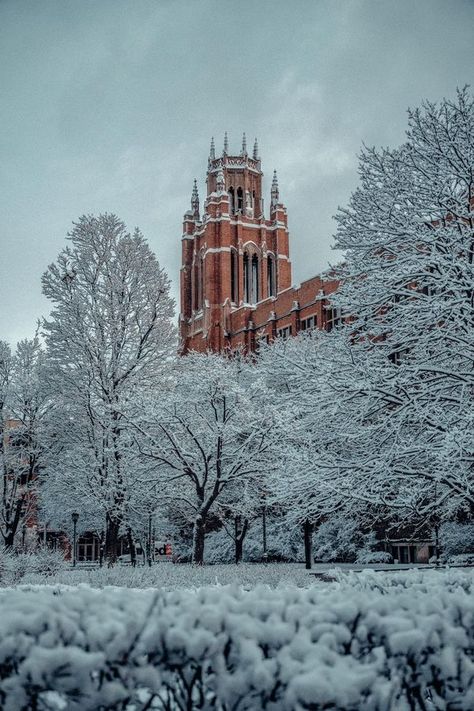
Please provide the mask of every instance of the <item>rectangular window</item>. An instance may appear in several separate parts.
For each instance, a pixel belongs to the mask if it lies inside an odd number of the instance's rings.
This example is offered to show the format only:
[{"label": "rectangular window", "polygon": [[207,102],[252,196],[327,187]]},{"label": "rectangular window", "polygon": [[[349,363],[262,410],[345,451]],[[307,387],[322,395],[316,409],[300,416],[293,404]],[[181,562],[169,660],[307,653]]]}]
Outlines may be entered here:
[{"label": "rectangular window", "polygon": [[283,327],[278,329],[277,332],[278,337],[285,339],[291,337],[292,333],[292,327],[290,324],[289,326]]},{"label": "rectangular window", "polygon": [[315,329],[317,325],[317,317],[316,315],[312,315],[302,319],[301,318],[300,327],[301,331],[307,331]]},{"label": "rectangular window", "polygon": [[342,324],[343,321],[342,316],[342,312],[341,308],[329,307],[326,310],[326,330],[329,332],[338,326]]}]

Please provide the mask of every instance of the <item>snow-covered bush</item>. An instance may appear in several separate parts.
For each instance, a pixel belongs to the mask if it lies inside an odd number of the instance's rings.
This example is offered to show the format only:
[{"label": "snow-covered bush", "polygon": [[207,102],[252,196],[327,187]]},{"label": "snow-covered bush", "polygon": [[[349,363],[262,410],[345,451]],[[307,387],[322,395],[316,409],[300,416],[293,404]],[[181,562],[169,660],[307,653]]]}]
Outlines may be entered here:
[{"label": "snow-covered bush", "polygon": [[[246,590],[262,584],[272,587],[295,585],[299,587],[310,587],[316,580],[300,564],[270,563],[257,564],[244,562],[238,565],[228,563],[199,566],[191,564],[176,564],[169,562],[160,562],[152,565],[125,566],[85,568],[81,567],[73,568],[69,566],[54,575],[47,576],[28,572],[19,582],[23,588],[25,585],[72,586],[85,585],[95,588],[116,587],[145,589],[149,588],[165,590],[190,589],[195,590],[204,586],[215,585],[219,586],[238,585]],[[0,587],[7,587],[17,584],[12,580],[8,581],[2,580]]]},{"label": "snow-covered bush", "polygon": [[446,595],[441,577],[429,590],[380,591],[330,588],[330,594],[316,587],[310,590],[260,588],[247,592],[234,588],[204,588],[196,592],[172,592],[75,589],[7,590],[0,594],[2,613],[0,620],[0,707],[5,711],[34,708],[46,711],[63,708],[68,711],[170,709],[199,709],[203,711],[251,710],[292,711],[329,708],[338,711],[393,711],[441,709],[464,711],[474,708],[474,684],[472,653],[474,645],[474,598],[458,588]]},{"label": "snow-covered bush", "polygon": [[334,515],[320,525],[314,536],[314,553],[316,561],[329,562],[354,562],[359,551],[368,552],[376,543],[374,532],[365,533],[361,530],[360,525],[355,519]]},{"label": "snow-covered bush", "polygon": [[474,566],[474,553],[465,553],[464,554],[452,555],[448,557],[446,561],[448,565],[465,566]]},{"label": "snow-covered bush", "polygon": [[391,594],[411,592],[416,593],[420,592],[429,594],[430,590],[439,590],[441,586],[444,591],[455,592],[461,590],[470,595],[474,595],[474,575],[472,571],[459,569],[442,567],[438,568],[400,570],[395,568],[389,571],[379,572],[368,569],[358,572],[336,568],[331,571],[331,576],[338,589],[346,591],[350,595],[354,590],[361,591],[378,591]]},{"label": "snow-covered bush", "polygon": [[[268,515],[266,527],[267,559],[271,561],[292,562],[301,561],[303,557],[303,536],[300,528],[289,525],[284,521],[276,521]],[[233,540],[223,528],[218,531],[207,534],[206,540],[205,559],[206,563],[229,563],[234,562],[235,556]],[[263,558],[263,535],[261,518],[251,522],[243,544],[243,560],[249,562],[261,562]]]},{"label": "snow-covered bush", "polygon": [[378,551],[362,550],[357,553],[356,562],[362,564],[389,564],[393,563],[393,556],[389,552],[383,551]]},{"label": "snow-covered bush", "polygon": [[18,553],[0,548],[0,586],[19,584],[26,577],[30,575],[38,575],[47,577],[55,575],[66,569],[67,565],[62,552],[53,550],[46,548],[39,548],[33,553]]},{"label": "snow-covered bush", "polygon": [[470,553],[474,554],[474,523],[466,523],[462,524],[454,522],[447,522],[440,527],[439,536],[443,558],[448,558],[455,555]]}]

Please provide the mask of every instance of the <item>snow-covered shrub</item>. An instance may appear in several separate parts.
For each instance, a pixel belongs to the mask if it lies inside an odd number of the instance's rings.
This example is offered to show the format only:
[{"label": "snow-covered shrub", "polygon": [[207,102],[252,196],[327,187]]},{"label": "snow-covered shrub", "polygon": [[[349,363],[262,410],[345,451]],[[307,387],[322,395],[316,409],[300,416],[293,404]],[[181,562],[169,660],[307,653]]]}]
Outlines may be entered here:
[{"label": "snow-covered shrub", "polygon": [[359,550],[366,552],[376,545],[375,533],[365,533],[361,530],[360,525],[357,521],[343,516],[334,515],[320,525],[314,536],[314,553],[316,561],[329,562],[355,562]]},{"label": "snow-covered shrub", "polygon": [[474,566],[474,553],[466,553],[464,554],[452,555],[448,557],[446,561],[448,565],[464,566]]},{"label": "snow-covered shrub", "polygon": [[32,567],[31,572],[48,576],[54,575],[67,567],[63,552],[44,547],[40,547],[30,558]]},{"label": "snow-covered shrub", "polygon": [[440,527],[439,534],[439,539],[444,559],[451,556],[468,553],[474,553],[474,523],[466,523],[462,524],[453,522],[447,522]]},{"label": "snow-covered shrub", "polygon": [[17,553],[13,551],[6,550],[2,548],[0,551],[0,585],[15,585],[32,575],[40,575],[46,577],[56,575],[67,567],[63,553],[46,548],[39,548],[33,553]]},{"label": "snow-covered shrub", "polygon": [[[233,562],[235,557],[234,550],[234,545],[233,541],[223,528],[219,530],[211,532],[206,535],[205,550],[205,562],[210,564],[227,563]],[[246,538],[243,546],[245,551]]]},{"label": "snow-covered shrub", "polygon": [[5,711],[36,708],[45,711],[62,708],[68,711],[170,709],[269,711],[298,711],[328,708],[338,711],[426,711],[430,709],[471,710],[474,706],[474,683],[472,652],[474,645],[474,598],[458,588],[446,595],[442,577],[427,590],[390,591],[336,589],[309,590],[260,588],[247,592],[234,588],[204,588],[195,592],[172,592],[76,589],[7,590],[0,593],[0,707]]},{"label": "snow-covered shrub", "polygon": [[[266,527],[267,561],[294,562],[302,560],[303,556],[302,546],[303,542],[302,530],[280,521],[276,521],[268,515]],[[205,558],[206,563],[230,563],[235,561],[234,541],[223,527],[219,530],[206,535]],[[243,544],[243,560],[247,562],[261,562],[263,558],[263,535],[261,518],[251,522]]]},{"label": "snow-covered shrub", "polygon": [[362,564],[389,564],[393,563],[393,556],[389,552],[383,551],[378,551],[362,550],[357,553],[356,562]]},{"label": "snow-covered shrub", "polygon": [[[148,565],[104,567],[86,568],[81,567],[73,568],[69,566],[54,575],[47,576],[29,573],[20,581],[22,588],[26,585],[71,586],[85,585],[95,588],[103,588],[108,586],[145,589],[149,588],[165,590],[190,589],[195,590],[204,586],[215,585],[220,586],[237,585],[245,589],[250,589],[262,584],[272,587],[282,586],[291,584],[300,587],[310,587],[316,580],[305,570],[303,565],[280,563],[275,564],[269,563],[256,564],[244,562],[238,565],[228,563],[199,566],[191,564],[176,564],[163,561],[148,567]],[[9,585],[3,581],[3,588]]]},{"label": "snow-covered shrub", "polygon": [[378,591],[387,592],[391,594],[411,592],[429,593],[432,589],[437,590],[442,589],[447,592],[453,592],[464,590],[466,594],[474,595],[474,575],[472,571],[460,569],[442,567],[442,568],[413,569],[403,570],[395,569],[382,572],[373,571],[369,569],[359,572],[337,568],[331,569],[331,577],[335,580],[334,584],[341,590],[345,590],[350,595],[354,591]]}]

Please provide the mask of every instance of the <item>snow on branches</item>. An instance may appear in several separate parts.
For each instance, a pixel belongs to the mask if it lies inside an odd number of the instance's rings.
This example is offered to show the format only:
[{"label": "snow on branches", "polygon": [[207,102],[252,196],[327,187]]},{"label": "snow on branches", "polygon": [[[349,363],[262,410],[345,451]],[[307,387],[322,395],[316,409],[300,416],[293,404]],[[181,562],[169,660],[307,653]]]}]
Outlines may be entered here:
[{"label": "snow on branches", "polygon": [[69,235],[71,246],[64,249],[43,276],[43,290],[54,306],[50,316],[43,324],[48,354],[49,375],[56,397],[51,429],[52,456],[49,477],[55,479],[51,484],[65,491],[69,509],[79,506],[101,512],[105,520],[105,537],[106,555],[112,560],[116,557],[118,534],[127,510],[127,502],[134,485],[134,468],[130,461],[132,454],[124,416],[133,393],[140,387],[156,387],[164,365],[174,346],[173,303],[169,295],[169,281],[138,229],[130,235],[121,221],[114,215],[82,216]]}]

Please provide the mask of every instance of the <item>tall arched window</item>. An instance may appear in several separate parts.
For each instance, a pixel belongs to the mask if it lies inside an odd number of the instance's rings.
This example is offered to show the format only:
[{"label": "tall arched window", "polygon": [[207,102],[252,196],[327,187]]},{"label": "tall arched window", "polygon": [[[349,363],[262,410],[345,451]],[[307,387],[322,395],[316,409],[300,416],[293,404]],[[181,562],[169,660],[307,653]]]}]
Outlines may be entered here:
[{"label": "tall arched window", "polygon": [[238,264],[237,253],[235,249],[231,248],[230,256],[231,264],[231,301],[234,303],[238,303]]},{"label": "tall arched window", "polygon": [[259,262],[258,257],[255,253],[252,257],[252,265],[251,288],[252,291],[251,296],[251,303],[257,303],[259,299]]},{"label": "tall arched window", "polygon": [[193,270],[193,307],[196,312],[199,308],[199,284],[200,280],[199,271],[199,263],[196,259]]},{"label": "tall arched window", "polygon": [[196,257],[194,268],[194,310],[197,311],[201,309],[203,304],[204,284],[204,260],[202,254],[200,257]]},{"label": "tall arched window", "polygon": [[230,214],[235,214],[235,199],[234,188],[230,187],[228,191],[229,197],[229,210]]},{"label": "tall arched window", "polygon": [[200,310],[203,306],[204,292],[204,259],[201,254],[199,264],[199,306]]},{"label": "tall arched window", "polygon": [[241,187],[240,186],[237,190],[237,212],[243,213],[243,192]]},{"label": "tall arched window", "polygon": [[259,272],[259,259],[257,254],[250,255],[246,252],[243,257],[244,277],[244,301],[247,303],[254,304],[258,302],[260,295]]},{"label": "tall arched window", "polygon": [[275,260],[272,255],[268,255],[267,260],[267,286],[268,296],[276,296],[276,279]]},{"label": "tall arched window", "polygon": [[243,257],[244,281],[244,303],[250,303],[251,295],[251,284],[249,262],[249,256],[246,252]]}]

